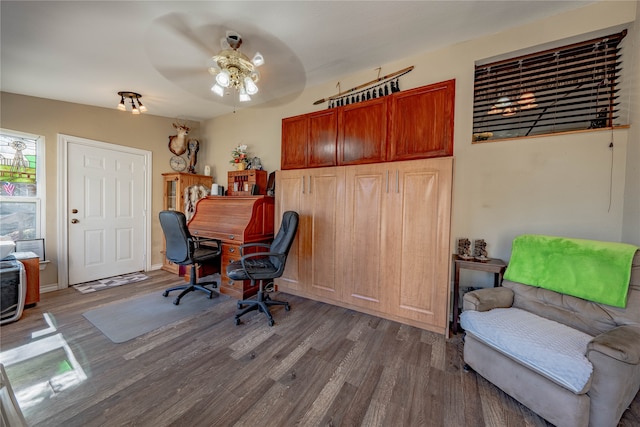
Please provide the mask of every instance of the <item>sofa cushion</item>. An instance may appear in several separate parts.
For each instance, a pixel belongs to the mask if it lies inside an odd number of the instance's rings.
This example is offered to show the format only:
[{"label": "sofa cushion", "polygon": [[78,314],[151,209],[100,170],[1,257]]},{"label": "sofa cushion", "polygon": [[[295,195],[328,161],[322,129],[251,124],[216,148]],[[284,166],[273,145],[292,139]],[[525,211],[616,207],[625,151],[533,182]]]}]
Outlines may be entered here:
[{"label": "sofa cushion", "polygon": [[497,308],[486,312],[466,311],[461,314],[461,325],[468,334],[472,334],[475,338],[560,385],[577,394],[586,393],[589,388],[593,366],[586,357],[587,344],[592,340],[592,336],[562,324],[516,308]]}]

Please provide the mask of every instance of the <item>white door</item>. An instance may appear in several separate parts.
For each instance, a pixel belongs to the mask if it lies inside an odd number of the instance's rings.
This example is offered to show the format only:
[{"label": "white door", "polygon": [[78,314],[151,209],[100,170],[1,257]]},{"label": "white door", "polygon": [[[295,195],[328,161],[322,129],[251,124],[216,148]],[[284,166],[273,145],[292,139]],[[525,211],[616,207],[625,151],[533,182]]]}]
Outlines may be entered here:
[{"label": "white door", "polygon": [[68,203],[67,207],[68,235],[68,251],[69,285],[144,270],[145,244],[145,159],[143,155],[71,142],[67,146],[68,184]]}]

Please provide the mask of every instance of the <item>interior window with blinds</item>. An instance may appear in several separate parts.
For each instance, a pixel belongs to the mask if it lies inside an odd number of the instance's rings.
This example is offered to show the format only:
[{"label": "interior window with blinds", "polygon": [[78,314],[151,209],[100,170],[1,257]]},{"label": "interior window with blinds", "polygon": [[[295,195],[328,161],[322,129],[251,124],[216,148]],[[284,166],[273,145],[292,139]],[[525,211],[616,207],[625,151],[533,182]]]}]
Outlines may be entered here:
[{"label": "interior window with blinds", "polygon": [[620,43],[627,33],[623,32],[566,46],[478,66],[475,69],[473,128],[473,141],[477,142],[616,126],[619,112],[619,85],[622,66]]}]

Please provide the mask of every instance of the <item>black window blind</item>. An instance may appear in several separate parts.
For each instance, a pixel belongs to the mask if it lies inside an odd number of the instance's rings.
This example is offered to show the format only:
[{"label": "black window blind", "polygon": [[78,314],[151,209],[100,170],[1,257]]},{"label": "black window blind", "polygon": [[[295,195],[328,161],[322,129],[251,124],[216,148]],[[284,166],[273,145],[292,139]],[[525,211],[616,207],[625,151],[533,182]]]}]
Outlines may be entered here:
[{"label": "black window blind", "polygon": [[619,112],[619,83],[622,64],[619,44],[626,34],[626,30],[619,33],[566,46],[478,66],[475,70],[473,126],[473,140],[478,141],[520,137],[613,126]]}]

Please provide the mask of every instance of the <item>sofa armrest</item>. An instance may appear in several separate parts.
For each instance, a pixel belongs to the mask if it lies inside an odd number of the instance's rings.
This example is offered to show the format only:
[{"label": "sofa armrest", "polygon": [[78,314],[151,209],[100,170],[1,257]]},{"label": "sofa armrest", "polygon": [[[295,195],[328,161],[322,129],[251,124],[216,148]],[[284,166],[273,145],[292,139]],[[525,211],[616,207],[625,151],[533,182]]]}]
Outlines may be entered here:
[{"label": "sofa armrest", "polygon": [[635,326],[620,326],[597,336],[587,345],[587,357],[589,358],[591,352],[598,352],[617,360],[630,364],[636,365],[640,363],[640,328]]},{"label": "sofa armrest", "polygon": [[496,308],[508,308],[512,306],[514,297],[514,293],[511,289],[502,287],[497,287],[495,288],[491,288],[479,289],[465,294],[463,301],[463,310],[466,311],[472,310],[477,311],[487,311]]}]

